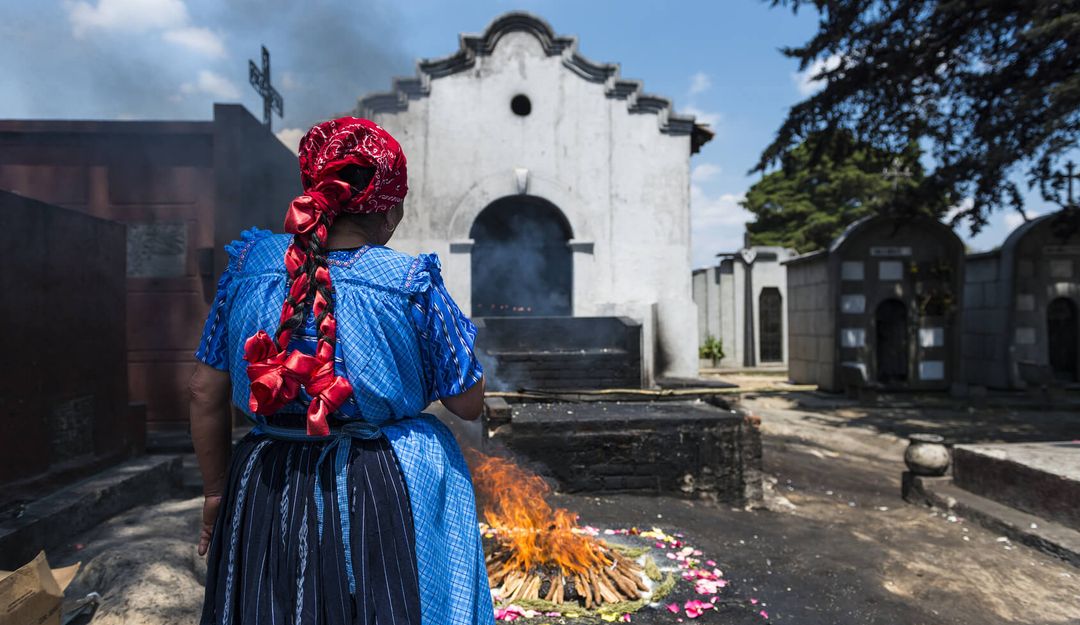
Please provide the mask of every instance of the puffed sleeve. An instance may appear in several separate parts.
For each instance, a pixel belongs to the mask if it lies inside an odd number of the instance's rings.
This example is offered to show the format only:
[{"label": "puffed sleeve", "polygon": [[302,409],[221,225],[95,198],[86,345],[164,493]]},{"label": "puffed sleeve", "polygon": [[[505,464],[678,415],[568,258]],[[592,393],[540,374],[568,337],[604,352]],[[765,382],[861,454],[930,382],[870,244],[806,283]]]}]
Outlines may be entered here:
[{"label": "puffed sleeve", "polygon": [[217,285],[217,291],[209,314],[205,322],[203,332],[195,355],[196,359],[218,370],[228,370],[229,366],[227,351],[227,324],[229,300],[228,296],[229,286],[233,277],[232,262],[223,273]]},{"label": "puffed sleeve", "polygon": [[429,401],[463,393],[479,381],[484,372],[474,350],[477,328],[459,308],[447,290],[442,280],[439,261],[436,255],[424,255],[419,258],[422,265],[415,278],[414,285],[417,289],[412,298],[411,316],[420,338],[422,359]]},{"label": "puffed sleeve", "polygon": [[246,255],[257,241],[272,236],[271,231],[255,228],[241,232],[241,237],[225,246],[228,257],[228,263],[217,285],[217,289],[195,356],[200,361],[216,369],[229,370],[229,357],[227,347],[227,337],[228,315],[231,302],[229,296],[230,286]]}]

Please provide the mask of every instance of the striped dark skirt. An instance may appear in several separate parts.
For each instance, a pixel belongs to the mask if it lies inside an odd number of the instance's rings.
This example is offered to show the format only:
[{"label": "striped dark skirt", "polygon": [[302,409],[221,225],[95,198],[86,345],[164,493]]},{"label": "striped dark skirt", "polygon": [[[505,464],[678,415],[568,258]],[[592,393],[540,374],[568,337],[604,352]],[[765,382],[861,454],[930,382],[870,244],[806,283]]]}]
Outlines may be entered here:
[{"label": "striped dark skirt", "polygon": [[[320,457],[327,442],[291,442],[251,432],[234,446],[227,483],[208,553],[208,569],[201,625],[420,625],[420,610],[414,533],[407,491],[394,452],[384,435],[370,440],[352,439],[343,463],[336,463],[333,451]],[[340,501],[348,506],[347,514],[341,515]]]}]

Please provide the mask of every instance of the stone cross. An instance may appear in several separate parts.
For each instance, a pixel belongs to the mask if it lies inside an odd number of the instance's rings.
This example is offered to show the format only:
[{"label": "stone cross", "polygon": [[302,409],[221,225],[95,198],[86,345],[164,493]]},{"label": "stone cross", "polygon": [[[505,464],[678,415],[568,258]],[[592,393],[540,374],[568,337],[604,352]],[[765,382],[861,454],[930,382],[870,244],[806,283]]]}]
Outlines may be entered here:
[{"label": "stone cross", "polygon": [[282,97],[271,84],[270,73],[270,56],[266,47],[262,45],[262,66],[261,70],[254,62],[249,60],[249,81],[262,98],[264,105],[263,121],[269,131],[271,127],[271,118],[272,112],[276,112],[281,118],[283,114],[283,101]]}]

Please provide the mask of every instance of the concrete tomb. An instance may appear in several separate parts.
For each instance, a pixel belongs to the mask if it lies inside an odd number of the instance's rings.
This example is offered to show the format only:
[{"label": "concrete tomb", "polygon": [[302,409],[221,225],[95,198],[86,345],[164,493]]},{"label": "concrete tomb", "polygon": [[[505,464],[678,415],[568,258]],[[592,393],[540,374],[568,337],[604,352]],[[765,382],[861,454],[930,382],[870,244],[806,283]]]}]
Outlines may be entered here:
[{"label": "concrete tomb", "polygon": [[[698,342],[702,346],[709,336],[721,340],[724,356],[716,365],[725,368],[761,367],[783,367],[787,362],[788,349],[787,344],[787,272],[782,263],[795,255],[794,251],[782,247],[751,246],[734,253],[718,254],[719,262],[716,266],[694,270],[692,279],[693,297],[698,311]],[[702,365],[712,365],[707,361],[702,361]]]},{"label": "concrete tomb", "polygon": [[286,206],[301,190],[295,155],[240,105],[215,105],[213,121],[122,121],[0,120],[0,188],[100,218],[127,224],[126,275],[127,327],[127,363],[131,400],[146,403],[148,426],[152,429],[186,429],[188,406],[187,383],[195,361],[193,355],[220,275],[227,261],[223,247],[251,225],[280,231]]},{"label": "concrete tomb", "polygon": [[502,445],[540,465],[543,473],[557,479],[561,491],[660,493],[739,505],[758,502],[762,497],[761,442],[757,421],[740,411],[734,411],[702,401],[651,402],[520,403],[508,405],[503,421],[487,420],[492,429],[489,444]]},{"label": "concrete tomb", "polygon": [[963,354],[968,382],[986,387],[1012,389],[1036,385],[1077,383],[1080,378],[1080,271],[1080,217],[1062,211],[1032,220],[1013,231],[999,249],[967,257],[965,292]]},{"label": "concrete tomb", "polygon": [[[0,212],[5,224],[0,240],[3,246],[5,271],[0,272],[0,288],[5,293],[0,310],[6,332],[5,345],[9,360],[0,383],[0,484],[34,478],[48,471],[60,481],[82,478],[86,472],[117,461],[141,449],[145,432],[140,410],[129,409],[125,339],[127,316],[125,301],[125,226],[0,190]],[[5,487],[0,501],[19,494]]]},{"label": "concrete tomb", "polygon": [[964,251],[962,242],[950,228],[933,219],[921,217],[904,220],[875,215],[852,223],[827,249],[787,260],[789,336],[789,374],[792,382],[816,384],[823,390],[838,391],[854,387],[875,387],[887,389],[945,390],[955,381],[961,381],[959,347]]}]

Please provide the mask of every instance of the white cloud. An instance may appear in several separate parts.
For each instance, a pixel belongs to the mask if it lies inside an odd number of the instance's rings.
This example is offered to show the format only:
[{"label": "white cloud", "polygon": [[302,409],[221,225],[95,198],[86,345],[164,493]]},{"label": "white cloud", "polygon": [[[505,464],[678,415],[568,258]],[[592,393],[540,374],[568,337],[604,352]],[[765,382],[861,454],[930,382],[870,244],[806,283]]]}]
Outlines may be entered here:
[{"label": "white cloud", "polygon": [[691,181],[696,183],[703,182],[711,179],[722,171],[719,166],[709,163],[702,163],[693,167],[691,175]]},{"label": "white cloud", "polygon": [[218,100],[234,100],[240,98],[240,91],[236,85],[226,78],[214,72],[207,70],[201,70],[195,83],[183,83],[180,87],[181,94],[188,95],[207,94]]},{"label": "white cloud", "polygon": [[816,75],[823,71],[827,71],[832,70],[839,66],[841,59],[840,55],[832,55],[828,57],[817,59],[802,72],[795,72],[791,74],[792,79],[800,94],[804,97],[810,96],[825,86],[824,81],[813,79]]},{"label": "white cloud", "polygon": [[715,112],[708,112],[692,105],[684,108],[682,112],[686,114],[693,115],[696,119],[696,121],[714,127],[719,123],[722,118],[722,114]]},{"label": "white cloud", "polygon": [[226,56],[224,42],[218,34],[206,28],[190,26],[166,30],[161,37],[166,41],[181,46],[209,57],[222,58]]},{"label": "white cloud", "polygon": [[701,93],[709,89],[712,85],[710,77],[705,72],[697,72],[691,76],[691,84],[689,92],[691,96]]},{"label": "white cloud", "polygon": [[281,88],[286,91],[289,91],[297,89],[301,87],[301,82],[295,73],[287,71],[282,73],[281,80]]},{"label": "white cloud", "polygon": [[[1003,214],[1003,218],[1002,220],[1008,232],[1010,232],[1025,223],[1024,217],[1019,211],[1013,210],[1006,210]],[[1026,210],[1028,220],[1034,219],[1040,215],[1039,211],[1031,210]]]},{"label": "white cloud", "polygon": [[140,32],[144,31],[180,27],[188,23],[188,12],[183,0],[98,0],[96,6],[85,0],[76,2],[66,2],[65,6],[75,36],[80,37],[91,30],[119,30]]},{"label": "white cloud", "polygon": [[974,203],[972,198],[964,198],[957,204],[949,208],[948,210],[942,218],[942,222],[946,224],[950,224],[954,218],[962,212],[971,209]]},{"label": "white cloud", "polygon": [[744,194],[722,193],[718,195],[711,195],[696,184],[691,184],[692,261],[695,267],[714,265],[716,253],[733,251],[742,248],[746,223],[753,220],[753,215],[740,206],[739,202],[744,198]]},{"label": "white cloud", "polygon": [[299,128],[285,128],[276,132],[275,136],[293,152],[297,154],[300,141],[303,137],[306,131]]}]

